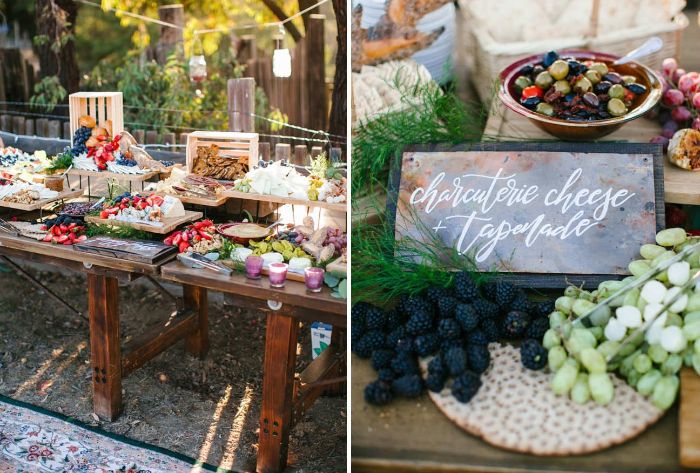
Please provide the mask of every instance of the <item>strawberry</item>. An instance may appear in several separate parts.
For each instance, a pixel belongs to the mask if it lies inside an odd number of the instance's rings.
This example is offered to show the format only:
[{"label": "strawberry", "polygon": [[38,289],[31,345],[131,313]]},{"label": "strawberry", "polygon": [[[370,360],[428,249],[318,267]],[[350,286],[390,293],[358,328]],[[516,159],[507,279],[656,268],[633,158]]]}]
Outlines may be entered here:
[{"label": "strawberry", "polygon": [[56,240],[57,243],[63,244],[67,241],[69,241],[69,237],[66,235],[60,235]]},{"label": "strawberry", "polygon": [[68,236],[69,240],[74,241],[75,241],[75,240],[77,236],[76,234],[71,232],[72,233],[68,233]]},{"label": "strawberry", "polygon": [[52,234],[51,233],[47,233],[42,240],[44,242],[51,242],[53,238]]},{"label": "strawberry", "polygon": [[166,245],[171,246],[173,243],[173,237],[171,236],[169,236],[165,238],[163,242]]},{"label": "strawberry", "polygon": [[86,235],[82,235],[78,237],[76,241],[81,242],[85,241],[87,240],[87,236]]},{"label": "strawberry", "polygon": [[56,236],[60,236],[61,235],[61,231],[59,227],[55,225],[51,227],[51,233]]},{"label": "strawberry", "polygon": [[174,235],[172,242],[175,245],[179,245],[179,244],[182,240],[181,234],[179,232]]},{"label": "strawberry", "polygon": [[210,241],[211,239],[212,241],[212,236],[209,234],[203,231],[200,231],[199,233],[202,238],[202,239]]},{"label": "strawberry", "polygon": [[77,225],[77,224],[73,222],[68,225],[68,230],[73,230]]},{"label": "strawberry", "polygon": [[178,246],[179,250],[179,253],[183,253],[184,252],[190,247],[189,243],[185,241],[181,241]]},{"label": "strawberry", "polygon": [[64,225],[66,224],[61,224],[60,227],[59,226],[61,232],[64,233],[68,231],[68,226]]}]

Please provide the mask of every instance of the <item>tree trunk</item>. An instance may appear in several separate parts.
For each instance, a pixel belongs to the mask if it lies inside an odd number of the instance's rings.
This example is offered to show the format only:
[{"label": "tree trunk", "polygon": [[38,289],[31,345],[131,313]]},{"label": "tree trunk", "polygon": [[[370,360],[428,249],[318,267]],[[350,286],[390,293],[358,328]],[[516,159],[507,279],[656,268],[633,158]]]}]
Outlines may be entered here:
[{"label": "tree trunk", "polygon": [[[279,21],[283,21],[289,18],[284,11],[276,2],[276,0],[262,0],[266,7],[276,16]],[[295,42],[298,42],[302,39],[302,35],[293,23],[294,22],[289,21],[284,24],[284,27],[290,35],[291,35]]]},{"label": "tree trunk", "polygon": [[[318,6],[303,14],[302,18],[305,30],[308,29],[308,23],[310,15],[320,13],[319,7]],[[312,6],[318,2],[318,0],[298,0],[298,6],[300,12]]]},{"label": "tree trunk", "polygon": [[57,75],[61,84],[68,93],[78,92],[79,88],[79,81],[80,75],[75,54],[75,45],[73,39],[69,40],[61,47],[57,53],[51,50],[51,46],[56,40],[62,30],[67,29],[66,33],[74,34],[74,30],[78,11],[77,3],[73,0],[36,0],[36,12],[37,34],[48,37],[48,42],[37,47],[37,49],[42,77]]},{"label": "tree trunk", "polygon": [[[337,24],[337,40],[338,46],[336,56],[335,72],[331,111],[330,116],[330,134],[339,135],[345,138],[347,131],[347,69],[346,65],[347,53],[346,0],[332,0]],[[341,147],[345,148],[345,144]]]}]

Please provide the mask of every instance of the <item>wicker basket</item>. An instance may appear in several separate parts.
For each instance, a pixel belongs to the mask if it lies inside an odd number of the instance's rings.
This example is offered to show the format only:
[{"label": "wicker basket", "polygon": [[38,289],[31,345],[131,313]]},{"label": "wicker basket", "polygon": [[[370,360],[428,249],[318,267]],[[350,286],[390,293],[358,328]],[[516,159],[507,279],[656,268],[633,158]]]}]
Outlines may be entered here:
[{"label": "wicker basket", "polygon": [[682,32],[689,24],[687,17],[681,13],[669,22],[623,30],[610,34],[598,34],[598,0],[594,0],[590,22],[590,34],[586,37],[546,39],[541,41],[527,41],[508,43],[497,43],[484,26],[479,24],[471,13],[469,5],[461,1],[466,27],[462,29],[466,35],[463,41],[472,52],[468,66],[473,84],[481,101],[485,103],[491,102],[497,90],[497,79],[500,72],[511,63],[530,55],[551,50],[578,48],[614,54],[623,55],[637,47],[649,37],[658,36],[663,40],[664,44],[661,50],[640,60],[646,65],[655,69],[659,68],[664,58],[671,57],[678,57]]}]

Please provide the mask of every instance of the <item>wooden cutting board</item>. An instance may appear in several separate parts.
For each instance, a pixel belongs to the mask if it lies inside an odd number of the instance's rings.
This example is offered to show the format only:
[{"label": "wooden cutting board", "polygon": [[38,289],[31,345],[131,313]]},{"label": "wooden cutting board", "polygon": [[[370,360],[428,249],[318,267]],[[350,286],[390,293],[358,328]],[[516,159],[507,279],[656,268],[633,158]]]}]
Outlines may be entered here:
[{"label": "wooden cutting board", "polygon": [[679,457],[681,465],[688,468],[700,468],[700,376],[691,368],[682,368],[680,388],[681,389],[679,415]]},{"label": "wooden cutting board", "polygon": [[182,224],[197,220],[203,217],[203,212],[185,211],[185,215],[181,217],[171,218],[164,218],[159,226],[136,222],[123,221],[115,219],[104,219],[94,216],[89,216],[85,217],[86,221],[91,223],[118,226],[130,227],[139,230],[159,234],[167,234],[174,230]]}]

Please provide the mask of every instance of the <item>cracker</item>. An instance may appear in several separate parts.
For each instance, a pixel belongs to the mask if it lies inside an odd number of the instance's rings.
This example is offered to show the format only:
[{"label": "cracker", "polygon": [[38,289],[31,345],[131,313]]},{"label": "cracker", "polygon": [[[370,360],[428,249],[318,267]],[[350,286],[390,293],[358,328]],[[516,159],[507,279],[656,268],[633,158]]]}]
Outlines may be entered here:
[{"label": "cracker", "polygon": [[[557,396],[550,389],[551,372],[527,370],[521,363],[519,349],[510,345],[491,343],[489,347],[492,360],[490,368],[481,376],[482,386],[469,403],[463,404],[456,400],[447,388],[439,393],[429,392],[431,399],[446,416],[461,428],[495,446],[518,452],[546,456],[557,456],[589,453],[601,450],[634,438],[659,419],[664,413],[622,380],[613,376],[615,388],[615,399],[608,406],[601,406],[591,401],[583,406],[575,403],[567,397]],[[428,358],[420,361],[422,369],[426,373]]]}]

